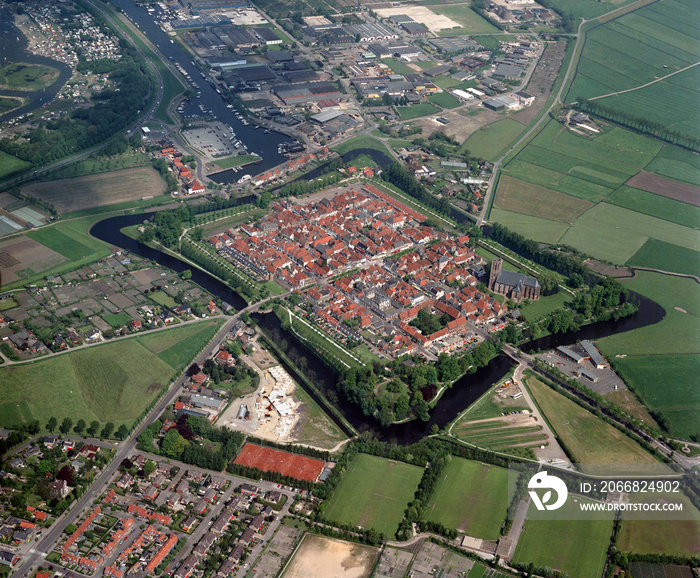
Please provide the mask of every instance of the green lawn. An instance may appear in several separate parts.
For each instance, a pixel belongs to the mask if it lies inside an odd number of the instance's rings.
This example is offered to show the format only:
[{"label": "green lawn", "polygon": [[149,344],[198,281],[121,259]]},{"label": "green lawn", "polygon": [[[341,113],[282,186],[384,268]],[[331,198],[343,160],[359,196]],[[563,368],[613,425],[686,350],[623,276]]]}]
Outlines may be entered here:
[{"label": "green lawn", "polygon": [[441,92],[439,93],[434,93],[428,96],[429,101],[442,107],[448,109],[455,108],[460,105],[460,101],[456,98],[447,92]]},{"label": "green lawn", "polygon": [[520,310],[527,320],[535,322],[540,320],[546,317],[556,309],[564,307],[565,302],[570,301],[574,298],[567,292],[561,290],[553,295],[539,299],[521,307]]},{"label": "green lawn", "polygon": [[173,298],[169,295],[164,292],[159,290],[151,293],[149,293],[149,297],[155,302],[160,305],[167,307],[171,309],[177,305]]},{"label": "green lawn", "polygon": [[[127,168],[150,165],[150,157],[146,154],[135,152],[130,152],[123,154],[111,157],[89,158],[52,171],[46,175],[46,180],[52,180],[75,177],[79,176],[112,171]],[[97,209],[103,212],[106,210],[103,206],[95,209]]]},{"label": "green lawn", "polygon": [[166,352],[171,348],[175,348],[180,343],[206,330],[212,332],[221,325],[222,320],[204,320],[197,323],[190,323],[171,328],[165,331],[148,332],[141,335],[137,338],[141,344],[154,354],[159,355]]},{"label": "green lawn", "polygon": [[259,158],[253,155],[245,154],[247,155],[239,155],[215,160],[213,163],[222,169],[227,169],[247,164],[252,162]]},{"label": "green lawn", "polygon": [[501,527],[507,514],[508,502],[508,471],[502,468],[456,457],[452,457],[435,489],[428,506],[427,520],[441,523],[446,527],[456,529],[468,535],[483,539],[494,540],[499,537]]},{"label": "green lawn", "polygon": [[491,161],[496,160],[515,140],[522,132],[526,128],[522,124],[510,118],[505,118],[482,127],[470,136],[465,142],[463,148],[468,151],[473,155]]},{"label": "green lawn", "polygon": [[552,520],[535,519],[537,511],[531,503],[524,531],[520,536],[512,561],[525,565],[532,563],[536,566],[546,566],[579,578],[599,578],[602,574],[611,537],[613,524],[612,516],[608,513],[598,514],[598,519],[584,520],[577,519],[579,506],[575,499],[580,501],[583,499],[570,497],[557,513],[562,519]]},{"label": "green lawn", "polygon": [[648,267],[658,269],[662,271],[667,271],[700,276],[700,255],[697,251],[676,245],[672,243],[665,242],[650,238],[625,264],[627,265]]},{"label": "green lawn", "polygon": [[206,325],[199,324],[194,324],[199,330],[170,347],[156,354],[159,358],[177,371],[181,370],[188,362],[192,354],[202,349],[213,337],[223,322],[223,320],[217,320],[216,323],[202,322]]},{"label": "green lawn", "polygon": [[439,108],[427,102],[423,102],[415,105],[403,106],[396,107],[396,109],[399,114],[401,120],[408,120],[440,112]]},{"label": "green lawn", "polygon": [[25,161],[2,151],[0,151],[0,179],[3,179],[14,174],[25,170],[32,166],[28,161]]},{"label": "green lawn", "polygon": [[630,464],[656,462],[655,458],[623,433],[605,422],[532,376],[529,376],[525,382],[535,401],[558,437],[566,447],[578,464],[586,464],[591,472],[605,470],[605,464]]},{"label": "green lawn", "polygon": [[101,317],[108,323],[108,324],[114,328],[122,327],[126,325],[131,321],[131,317],[125,313],[120,313],[118,314],[106,314]]},{"label": "green lawn", "polygon": [[393,58],[385,58],[380,60],[389,67],[394,73],[399,74],[410,74],[415,73],[415,70],[413,69],[405,63],[397,59]]},{"label": "green lawn", "polygon": [[370,136],[360,135],[347,140],[337,146],[333,147],[333,150],[342,155],[352,150],[365,148],[374,149],[389,155],[389,152],[383,143]]},{"label": "green lawn", "polygon": [[390,539],[394,536],[407,504],[412,500],[423,473],[422,468],[365,454],[358,454],[349,467],[347,473],[339,484],[325,510],[324,514],[327,519],[365,528],[373,528],[383,533]]}]

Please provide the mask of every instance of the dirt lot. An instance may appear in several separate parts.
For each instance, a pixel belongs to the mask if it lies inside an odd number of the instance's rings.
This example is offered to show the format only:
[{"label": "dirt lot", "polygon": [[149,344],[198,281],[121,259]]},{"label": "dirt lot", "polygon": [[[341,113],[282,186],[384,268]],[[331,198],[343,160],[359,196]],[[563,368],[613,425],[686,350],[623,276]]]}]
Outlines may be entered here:
[{"label": "dirt lot", "polygon": [[29,238],[24,236],[20,236],[0,242],[0,255],[2,259],[0,263],[0,284],[5,285],[37,272],[52,268],[66,261],[65,257]]},{"label": "dirt lot", "polygon": [[460,24],[451,19],[446,16],[437,14],[433,12],[428,8],[415,5],[409,7],[405,6],[394,8],[380,8],[376,9],[377,14],[383,17],[389,17],[394,15],[409,14],[414,21],[424,24],[432,32],[436,33],[445,29],[460,28]]},{"label": "dirt lot", "polygon": [[626,182],[626,185],[672,199],[676,200],[696,206],[700,206],[700,188],[670,180],[652,173],[644,171],[640,171]]},{"label": "dirt lot", "polygon": [[[492,123],[505,117],[504,113],[500,113],[480,107],[474,109],[470,108],[465,108],[455,109],[451,111],[444,110],[429,117],[420,118],[409,121],[413,124],[422,128],[423,132],[420,136],[426,138],[431,134],[435,132],[442,132],[447,135],[452,136],[462,143],[465,140],[473,133],[486,124]],[[470,116],[464,116],[455,111],[457,110],[466,111],[476,110],[479,112]],[[440,124],[434,120],[439,116],[445,118],[451,122],[447,125]]]},{"label": "dirt lot", "polygon": [[351,543],[311,534],[307,534],[283,574],[283,578],[326,578],[330,576],[341,578],[364,578],[370,575],[380,552],[375,548]]},{"label": "dirt lot", "polygon": [[156,171],[149,167],[138,167],[99,174],[39,183],[33,183],[22,188],[21,193],[38,198],[53,204],[59,213],[64,213],[137,200],[146,197],[162,195],[165,191],[165,184]]}]

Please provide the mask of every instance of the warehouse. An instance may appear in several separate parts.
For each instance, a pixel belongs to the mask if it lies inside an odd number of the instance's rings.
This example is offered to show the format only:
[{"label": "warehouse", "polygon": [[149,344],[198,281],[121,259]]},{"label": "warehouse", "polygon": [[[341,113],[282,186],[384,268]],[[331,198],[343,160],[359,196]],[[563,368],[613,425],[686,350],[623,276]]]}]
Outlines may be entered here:
[{"label": "warehouse", "polygon": [[447,53],[459,53],[475,51],[484,49],[482,45],[475,41],[464,37],[454,37],[452,38],[436,38],[428,40],[427,43],[432,46],[440,52]]},{"label": "warehouse", "polygon": [[398,35],[381,24],[369,23],[362,23],[364,24],[348,25],[346,27],[347,34],[359,39],[360,42],[372,42],[378,40],[388,40],[398,38]]},{"label": "warehouse", "polygon": [[277,36],[273,30],[266,28],[259,27],[254,29],[255,33],[265,46],[282,44],[282,39]]},{"label": "warehouse", "polygon": [[324,82],[307,83],[293,87],[285,86],[272,87],[271,91],[287,105],[319,101],[331,98],[336,100],[344,96],[331,82],[322,81]]},{"label": "warehouse", "polygon": [[424,24],[416,22],[408,22],[401,25],[404,30],[411,35],[416,36],[424,36],[429,34],[429,29]]}]

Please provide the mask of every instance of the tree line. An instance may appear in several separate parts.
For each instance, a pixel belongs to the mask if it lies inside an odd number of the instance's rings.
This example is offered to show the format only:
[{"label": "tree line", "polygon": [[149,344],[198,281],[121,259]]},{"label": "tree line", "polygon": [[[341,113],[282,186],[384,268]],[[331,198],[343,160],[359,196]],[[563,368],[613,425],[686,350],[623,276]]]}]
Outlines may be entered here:
[{"label": "tree line", "polygon": [[700,152],[700,138],[668,127],[662,123],[645,117],[640,116],[603,104],[599,101],[577,97],[577,103],[572,106],[576,109],[589,114],[612,122],[639,133],[649,135],[674,145],[696,152]]},{"label": "tree line", "polygon": [[449,203],[446,198],[438,199],[433,195],[421,184],[398,162],[392,162],[382,173],[382,177],[385,181],[389,182],[407,194],[433,210],[442,214],[449,215],[450,211]]}]

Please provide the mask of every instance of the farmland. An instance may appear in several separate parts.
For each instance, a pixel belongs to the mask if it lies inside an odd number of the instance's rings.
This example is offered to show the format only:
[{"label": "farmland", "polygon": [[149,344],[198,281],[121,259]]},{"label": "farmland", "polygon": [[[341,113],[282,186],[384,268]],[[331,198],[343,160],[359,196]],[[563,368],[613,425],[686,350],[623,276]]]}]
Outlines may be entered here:
[{"label": "farmland", "polygon": [[9,176],[27,169],[31,166],[31,163],[18,158],[3,151],[0,151],[0,179],[2,179]]},{"label": "farmland", "polygon": [[[694,538],[700,534],[700,513],[685,495],[681,494],[665,495],[663,498],[673,502],[683,502],[684,518],[695,518],[682,520],[678,519],[669,520],[657,519],[634,520],[623,517],[622,524],[618,540],[618,547],[619,551],[646,554],[654,553],[683,556],[698,556],[700,552],[700,543]],[[645,501],[645,496],[636,495],[634,501]]]},{"label": "farmland", "polygon": [[[206,342],[213,331],[210,321],[188,326],[198,330],[198,341],[188,340],[188,350],[176,343],[156,355],[142,344],[161,340],[164,344],[171,343],[170,329],[147,335],[124,339],[58,355],[51,358],[0,369],[0,386],[3,390],[3,404],[0,408],[1,426],[6,427],[37,418],[43,426],[53,415],[60,421],[65,418],[105,421],[112,421],[118,426],[122,424],[130,425],[172,377],[176,363],[186,363]],[[177,349],[177,361],[168,363],[167,354]]]},{"label": "farmland", "polygon": [[365,454],[358,454],[349,467],[347,473],[339,484],[325,511],[325,517],[332,521],[375,529],[390,537],[394,535],[408,503],[412,499],[423,472],[417,467]]},{"label": "farmland", "polygon": [[586,33],[585,43],[573,83],[566,97],[566,101],[605,95],[634,88],[667,76],[672,73],[682,71],[678,74],[635,91],[602,99],[602,103],[638,116],[652,119],[669,127],[693,134],[697,132],[687,120],[694,117],[694,104],[698,97],[698,69],[681,70],[696,63],[700,57],[700,47],[696,12],[692,0],[661,0],[591,29]]},{"label": "farmland", "polygon": [[[531,142],[505,165],[497,190],[490,217],[527,237],[543,242],[568,244],[594,257],[620,264],[627,262],[651,239],[693,251],[700,247],[700,237],[695,227],[700,213],[693,200],[697,196],[692,173],[697,170],[697,159],[693,156],[662,145],[656,141],[620,128],[606,128],[593,138],[576,135],[552,120]],[[633,263],[642,266],[652,266],[659,261],[649,250],[638,254]],[[677,170],[687,184],[678,183],[669,179]]]},{"label": "farmland", "polygon": [[137,200],[147,196],[160,196],[165,190],[165,184],[157,172],[150,167],[139,167],[120,170],[102,174],[90,175],[48,182],[34,183],[24,186],[21,190],[22,194],[32,196],[52,204],[59,213],[66,213],[95,207],[99,207]]},{"label": "farmland", "polygon": [[435,489],[428,506],[427,520],[442,523],[446,527],[456,529],[470,536],[493,540],[497,539],[508,509],[508,473],[506,469],[456,457],[452,457]]},{"label": "farmland", "polygon": [[531,502],[524,531],[521,535],[516,548],[513,560],[518,563],[549,567],[579,578],[598,578],[602,574],[613,525],[612,515],[608,513],[599,513],[597,519],[582,520],[575,518],[580,517],[578,502],[582,498],[570,499],[556,513],[560,519],[552,520],[537,519],[537,511]]},{"label": "farmland", "polygon": [[535,401],[560,440],[577,463],[595,465],[618,463],[622,464],[655,462],[654,458],[636,443],[621,432],[546,385],[531,375],[525,382]]},{"label": "farmland", "polygon": [[635,266],[643,266],[673,272],[700,276],[700,262],[698,261],[697,252],[674,244],[653,239],[649,239],[626,263],[626,265]]}]

